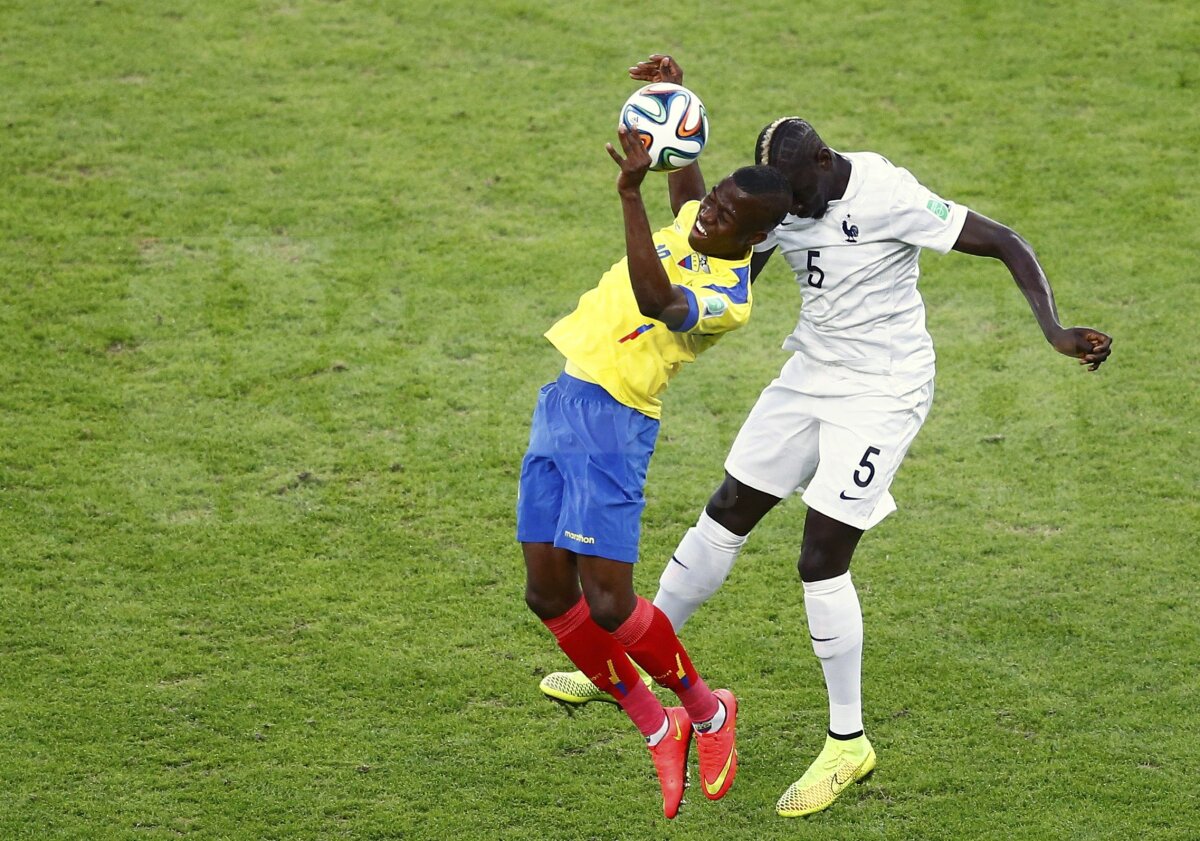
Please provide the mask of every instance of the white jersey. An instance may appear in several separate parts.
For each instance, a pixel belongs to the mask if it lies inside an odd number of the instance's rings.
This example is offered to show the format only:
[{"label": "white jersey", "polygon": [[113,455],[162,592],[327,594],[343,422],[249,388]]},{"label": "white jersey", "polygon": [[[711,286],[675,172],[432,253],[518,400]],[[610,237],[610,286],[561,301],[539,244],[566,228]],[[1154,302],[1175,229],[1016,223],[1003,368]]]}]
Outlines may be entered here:
[{"label": "white jersey", "polygon": [[944,200],[921,185],[906,169],[896,167],[877,153],[844,153],[852,168],[844,197],[831,203],[821,220],[789,216],[755,249],[759,252],[777,246],[795,273],[803,301],[798,325],[782,346],[821,364],[837,367],[846,377],[874,383],[888,392],[899,394],[918,388],[933,379],[935,358],[932,341],[926,329],[924,303],[917,289],[919,249],[928,247],[945,254],[953,247],[966,220],[967,208]]}]

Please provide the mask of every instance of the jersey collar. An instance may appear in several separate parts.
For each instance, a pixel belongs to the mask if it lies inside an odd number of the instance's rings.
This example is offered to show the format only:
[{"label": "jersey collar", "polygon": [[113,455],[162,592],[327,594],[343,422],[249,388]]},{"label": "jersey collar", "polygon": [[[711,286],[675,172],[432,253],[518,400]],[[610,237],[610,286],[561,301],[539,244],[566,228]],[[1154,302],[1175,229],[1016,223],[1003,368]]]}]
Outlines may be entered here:
[{"label": "jersey collar", "polygon": [[829,208],[853,200],[859,191],[864,179],[861,162],[856,161],[853,153],[842,153],[832,150],[847,160],[851,167],[851,171],[846,188],[841,198],[829,202],[825,216],[829,216]]}]

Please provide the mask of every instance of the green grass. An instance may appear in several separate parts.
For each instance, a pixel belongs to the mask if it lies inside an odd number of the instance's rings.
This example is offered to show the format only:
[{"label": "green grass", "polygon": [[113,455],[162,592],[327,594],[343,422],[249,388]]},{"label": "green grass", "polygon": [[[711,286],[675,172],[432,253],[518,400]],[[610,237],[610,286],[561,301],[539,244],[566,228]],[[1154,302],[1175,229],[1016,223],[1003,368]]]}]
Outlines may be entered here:
[{"label": "green grass", "polygon": [[[764,0],[651,11],[645,4],[338,2],[45,2],[0,2],[0,736],[0,839],[530,838],[1190,839],[1199,836],[1196,583],[1198,378],[1189,345],[1198,315],[1200,14],[1191,2],[789,4]],[[804,506],[791,500],[757,529],[728,585],[686,628],[685,639],[711,684],[733,686],[744,703],[739,783],[721,804],[695,796],[674,824],[661,820],[651,769],[633,727],[609,706],[568,717],[537,694],[537,677],[564,662],[522,600],[523,572],[512,534],[513,491],[535,391],[561,364],[540,335],[622,252],[614,167],[605,154],[633,60],[664,49],[676,55],[709,108],[714,140],[703,161],[710,180],[747,161],[756,131],[775,115],[804,113],[836,148],[881,151],[939,192],[1015,227],[1039,249],[1066,319],[1114,334],[1114,358],[1095,376],[1050,352],[1002,266],[958,255],[924,257],[922,285],[940,358],[936,405],[893,488],[902,510],[863,540],[854,568],[867,622],[865,704],[881,768],[820,817],[784,823],[772,804],[820,747],[826,704],[794,570]],[[672,385],[649,487],[638,588],[652,594],[660,566],[719,478],[725,450],[760,389],[777,372],[799,298],[779,263],[758,283],[756,317]],[[652,218],[666,222],[666,200],[649,184]]]}]

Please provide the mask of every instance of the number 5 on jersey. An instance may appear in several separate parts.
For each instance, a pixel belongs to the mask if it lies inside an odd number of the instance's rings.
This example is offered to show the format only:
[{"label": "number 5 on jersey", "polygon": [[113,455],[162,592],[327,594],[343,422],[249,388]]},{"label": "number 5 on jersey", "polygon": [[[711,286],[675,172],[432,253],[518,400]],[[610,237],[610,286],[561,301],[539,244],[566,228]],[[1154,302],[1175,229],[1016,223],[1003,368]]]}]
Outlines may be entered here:
[{"label": "number 5 on jersey", "polygon": [[807,253],[807,268],[809,272],[807,280],[809,286],[820,289],[822,285],[825,275],[824,271],[820,267],[815,264],[815,260],[820,257],[820,251],[810,249]]}]

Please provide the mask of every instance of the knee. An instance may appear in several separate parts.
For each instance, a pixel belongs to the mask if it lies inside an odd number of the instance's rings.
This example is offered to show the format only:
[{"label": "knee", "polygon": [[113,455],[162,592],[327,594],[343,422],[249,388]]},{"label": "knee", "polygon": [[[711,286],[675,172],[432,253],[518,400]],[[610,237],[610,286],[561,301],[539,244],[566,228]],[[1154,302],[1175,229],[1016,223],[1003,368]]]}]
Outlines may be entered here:
[{"label": "knee", "polygon": [[847,572],[856,547],[863,533],[861,529],[841,522],[810,508],[806,517],[804,534],[798,566],[800,577],[805,582],[814,582],[836,577]]},{"label": "knee", "polygon": [[849,570],[849,557],[843,558],[840,553],[831,553],[819,548],[806,545],[802,550],[797,565],[797,570],[802,581],[809,582],[820,581],[836,577]]},{"label": "knee", "polygon": [[739,506],[739,498],[737,482],[727,475],[725,479],[716,489],[710,497],[705,508],[705,512],[713,520],[725,528],[739,533],[743,533],[740,528],[735,529],[734,526],[742,526],[745,517]]},{"label": "knee", "polygon": [[588,595],[588,604],[591,616],[594,622],[607,632],[614,632],[630,617],[634,605],[613,594],[607,593],[597,593]]},{"label": "knee", "polygon": [[720,505],[715,501],[722,492],[718,491],[705,507],[705,512],[712,520],[731,532],[743,535],[748,534],[754,524],[747,522],[747,518],[738,511],[736,507]]},{"label": "knee", "polygon": [[741,536],[747,535],[770,509],[781,500],[778,498],[740,483],[726,472],[725,478],[712,495],[705,508],[707,515],[718,524],[733,534]]},{"label": "knee", "polygon": [[815,580],[812,576],[812,569],[813,563],[811,554],[805,551],[802,551],[797,561],[797,571],[798,575],[802,581],[808,581]]},{"label": "knee", "polygon": [[540,619],[544,621],[556,618],[566,613],[578,602],[579,594],[565,594],[540,588],[531,582],[527,584],[525,595],[525,602],[528,608]]}]

